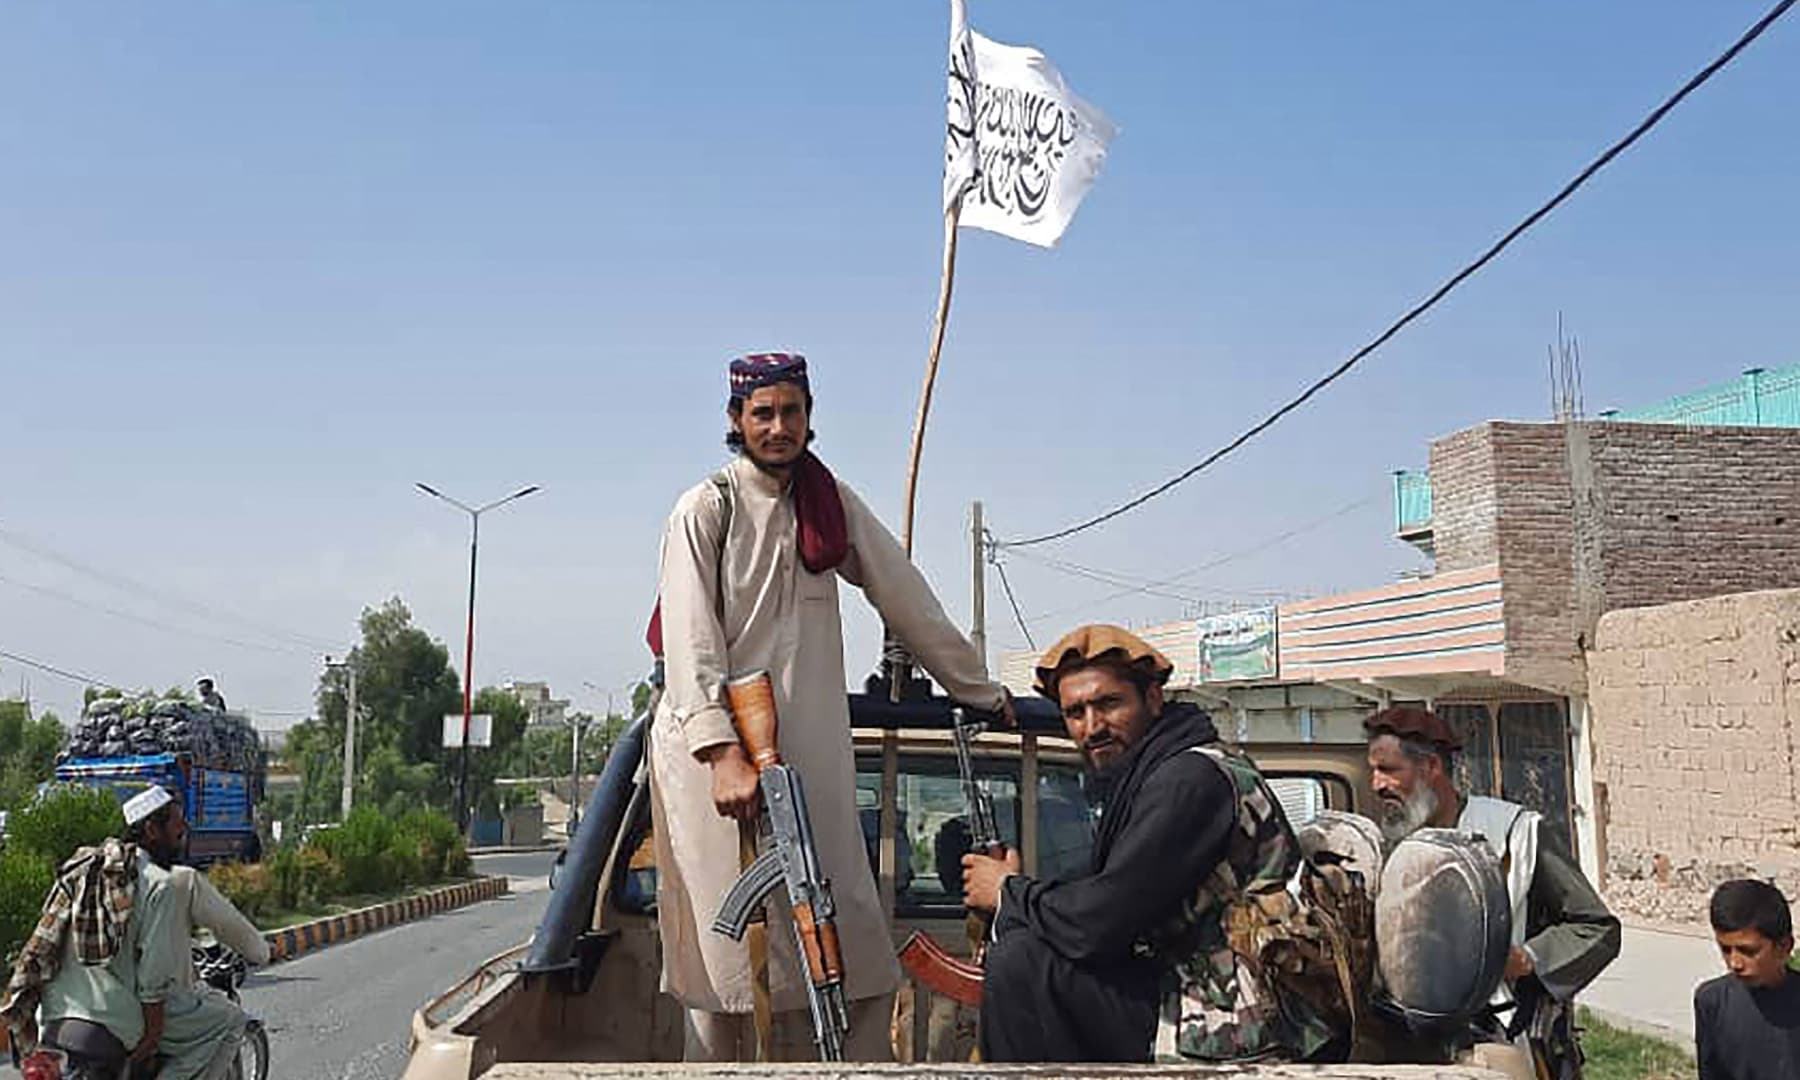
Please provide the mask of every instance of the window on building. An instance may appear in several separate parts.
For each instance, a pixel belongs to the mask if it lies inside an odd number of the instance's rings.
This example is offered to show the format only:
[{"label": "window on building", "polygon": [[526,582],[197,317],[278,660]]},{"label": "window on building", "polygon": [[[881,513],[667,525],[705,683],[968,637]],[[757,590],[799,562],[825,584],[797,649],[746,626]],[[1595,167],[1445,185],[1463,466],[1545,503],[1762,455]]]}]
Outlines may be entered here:
[{"label": "window on building", "polygon": [[1437,715],[1447,723],[1463,742],[1463,750],[1457,757],[1454,780],[1459,789],[1471,795],[1490,796],[1497,794],[1496,739],[1494,716],[1487,704],[1439,703],[1435,709]]}]

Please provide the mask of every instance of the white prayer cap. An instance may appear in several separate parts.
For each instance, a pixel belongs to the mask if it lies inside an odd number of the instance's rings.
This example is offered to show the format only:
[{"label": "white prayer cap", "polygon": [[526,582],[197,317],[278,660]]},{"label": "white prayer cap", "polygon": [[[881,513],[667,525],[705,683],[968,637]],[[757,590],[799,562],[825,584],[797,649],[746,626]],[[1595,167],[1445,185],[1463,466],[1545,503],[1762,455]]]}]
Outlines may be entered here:
[{"label": "white prayer cap", "polygon": [[175,799],[170,792],[161,786],[151,786],[123,803],[123,813],[128,826],[137,824],[152,816]]}]

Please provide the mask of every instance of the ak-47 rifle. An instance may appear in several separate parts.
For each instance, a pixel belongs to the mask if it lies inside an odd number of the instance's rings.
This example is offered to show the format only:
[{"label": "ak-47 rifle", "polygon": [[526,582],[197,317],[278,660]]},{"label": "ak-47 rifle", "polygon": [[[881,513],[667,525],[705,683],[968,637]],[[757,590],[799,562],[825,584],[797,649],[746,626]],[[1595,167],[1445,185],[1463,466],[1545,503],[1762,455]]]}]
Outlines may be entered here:
[{"label": "ak-47 rifle", "polygon": [[[979,1007],[982,999],[984,953],[992,918],[991,914],[971,911],[966,918],[973,960],[966,961],[946,953],[931,936],[921,931],[913,933],[899,951],[900,962],[910,975],[930,989],[969,1007]],[[1005,853],[990,795],[981,787],[975,775],[972,751],[973,739],[989,727],[986,718],[959,707],[953,711],[953,735],[969,833],[970,851],[1000,859]]]},{"label": "ak-47 rifle", "polygon": [[805,966],[808,1004],[821,1061],[842,1061],[849,1028],[843,965],[830,883],[821,871],[800,776],[783,763],[776,747],[777,720],[772,684],[766,671],[732,681],[727,688],[737,732],[758,771],[762,804],[757,857],[726,895],[712,929],[740,942],[776,885],[785,881],[799,956]]}]

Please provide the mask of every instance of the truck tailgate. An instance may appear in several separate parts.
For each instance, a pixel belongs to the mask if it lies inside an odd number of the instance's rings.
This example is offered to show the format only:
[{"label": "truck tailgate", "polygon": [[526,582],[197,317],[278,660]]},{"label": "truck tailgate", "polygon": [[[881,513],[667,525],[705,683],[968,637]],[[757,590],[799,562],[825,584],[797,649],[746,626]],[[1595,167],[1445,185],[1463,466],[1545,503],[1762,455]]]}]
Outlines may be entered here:
[{"label": "truck tailgate", "polygon": [[1364,1065],[1316,1066],[1239,1064],[1233,1065],[995,1065],[976,1063],[887,1064],[815,1063],[746,1064],[616,1063],[510,1063],[497,1065],[484,1076],[493,1080],[607,1080],[626,1077],[712,1078],[720,1080],[797,1076],[820,1080],[876,1080],[880,1078],[940,1080],[1010,1077],[1055,1080],[1141,1080],[1148,1078],[1241,1078],[1245,1080],[1504,1080],[1501,1074],[1473,1066],[1410,1066]]}]

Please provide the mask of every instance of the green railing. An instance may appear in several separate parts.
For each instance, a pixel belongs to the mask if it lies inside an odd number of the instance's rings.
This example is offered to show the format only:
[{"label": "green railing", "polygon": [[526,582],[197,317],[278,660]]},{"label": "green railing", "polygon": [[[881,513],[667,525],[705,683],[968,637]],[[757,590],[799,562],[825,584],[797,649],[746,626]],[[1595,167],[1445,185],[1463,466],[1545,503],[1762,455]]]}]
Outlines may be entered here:
[{"label": "green railing", "polygon": [[[1676,424],[1800,428],[1800,364],[1777,369],[1751,368],[1738,381],[1707,388],[1643,409],[1628,412],[1612,411],[1600,413],[1600,420]],[[1428,472],[1401,470],[1394,473],[1395,530],[1402,535],[1430,528],[1433,512],[1433,495]]]},{"label": "green railing", "polygon": [[1416,531],[1429,525],[1432,518],[1432,491],[1429,473],[1424,472],[1401,470],[1394,472],[1395,532],[1404,533]]},{"label": "green railing", "polygon": [[1800,427],[1800,365],[1771,370],[1755,368],[1746,371],[1737,382],[1711,387],[1640,410],[1601,413],[1603,420],[1709,425],[1773,427]]}]

